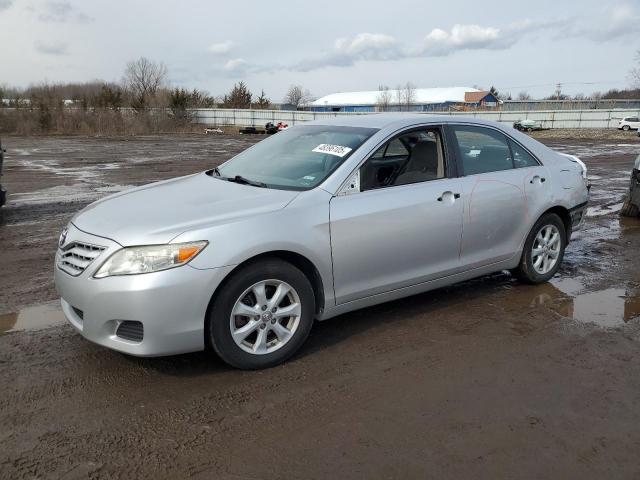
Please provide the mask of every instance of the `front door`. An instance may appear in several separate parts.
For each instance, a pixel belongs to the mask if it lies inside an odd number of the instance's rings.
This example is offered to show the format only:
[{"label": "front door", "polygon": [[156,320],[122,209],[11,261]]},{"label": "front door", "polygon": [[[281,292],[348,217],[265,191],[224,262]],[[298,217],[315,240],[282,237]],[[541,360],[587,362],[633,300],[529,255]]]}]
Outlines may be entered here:
[{"label": "front door", "polygon": [[360,191],[347,195],[334,197],[330,204],[331,237],[336,303],[340,304],[428,281],[457,272],[460,267],[459,256],[462,217],[461,180],[447,176],[447,165],[440,128],[423,128],[398,135],[384,145],[370,157],[360,169]]}]

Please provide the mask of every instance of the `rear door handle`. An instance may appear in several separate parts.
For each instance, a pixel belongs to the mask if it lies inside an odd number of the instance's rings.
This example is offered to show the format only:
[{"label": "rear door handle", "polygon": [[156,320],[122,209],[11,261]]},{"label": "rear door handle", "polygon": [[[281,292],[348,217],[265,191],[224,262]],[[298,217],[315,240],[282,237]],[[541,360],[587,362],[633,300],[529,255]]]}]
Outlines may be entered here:
[{"label": "rear door handle", "polygon": [[537,175],[536,175],[530,180],[530,184],[534,184],[534,183],[536,179],[540,181],[540,183],[543,183],[547,180],[543,177],[541,177]]}]

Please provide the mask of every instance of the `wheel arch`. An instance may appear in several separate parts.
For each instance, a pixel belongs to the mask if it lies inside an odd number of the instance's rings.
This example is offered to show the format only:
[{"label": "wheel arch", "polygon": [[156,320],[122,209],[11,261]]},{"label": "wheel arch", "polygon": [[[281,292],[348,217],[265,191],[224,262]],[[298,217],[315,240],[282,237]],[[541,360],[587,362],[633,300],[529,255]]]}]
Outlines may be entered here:
[{"label": "wheel arch", "polygon": [[[287,262],[298,268],[307,278],[310,282],[314,293],[316,315],[322,312],[325,306],[324,283],[317,267],[306,257],[299,253],[288,250],[274,250],[255,255],[245,260],[234,267],[223,279],[213,293],[206,310],[205,325],[209,320],[211,310],[219,293],[224,287],[230,278],[240,269],[252,263],[258,262],[262,260],[276,258]],[[207,343],[206,334],[207,328],[205,328],[205,340]]]},{"label": "wheel arch", "polygon": [[567,208],[557,205],[543,212],[538,218],[540,218],[544,215],[549,213],[553,213],[559,216],[562,221],[565,228],[566,238],[568,244],[570,240],[572,231],[572,221],[570,212]]}]

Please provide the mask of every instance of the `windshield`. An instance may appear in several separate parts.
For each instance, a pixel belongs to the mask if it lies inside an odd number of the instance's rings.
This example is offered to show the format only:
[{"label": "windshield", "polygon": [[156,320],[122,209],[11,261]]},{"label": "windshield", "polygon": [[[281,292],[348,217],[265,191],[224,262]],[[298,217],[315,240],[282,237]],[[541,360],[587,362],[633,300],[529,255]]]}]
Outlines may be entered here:
[{"label": "windshield", "polygon": [[280,132],[264,140],[233,158],[218,169],[220,176],[229,179],[235,179],[239,177],[244,180],[262,183],[269,188],[299,190],[307,190],[315,187],[323,181],[378,129],[368,128],[317,125],[300,125]]}]

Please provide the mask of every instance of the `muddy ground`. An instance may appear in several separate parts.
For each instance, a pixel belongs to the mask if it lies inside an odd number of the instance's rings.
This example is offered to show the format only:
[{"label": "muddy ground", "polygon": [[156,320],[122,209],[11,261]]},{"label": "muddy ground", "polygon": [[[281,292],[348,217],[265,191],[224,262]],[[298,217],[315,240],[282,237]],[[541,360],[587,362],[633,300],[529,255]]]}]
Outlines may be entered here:
[{"label": "muddy ground", "polygon": [[617,218],[633,160],[640,151],[640,139],[629,134],[624,137],[544,138],[543,142],[582,157],[588,165],[593,189],[586,224],[569,245],[561,272],[548,285],[524,286],[503,273],[349,314],[316,325],[305,348],[287,364],[266,371],[242,372],[230,369],[208,353],[153,359],[134,359],[86,342],[61,320],[51,279],[53,256],[59,231],[74,212],[94,199],[122,188],[210,168],[258,139],[250,136],[183,136],[118,139],[53,137],[4,139],[9,153],[3,181],[11,193],[0,222],[0,333],[0,478],[297,478],[638,478],[640,474],[640,287],[640,220]]}]

